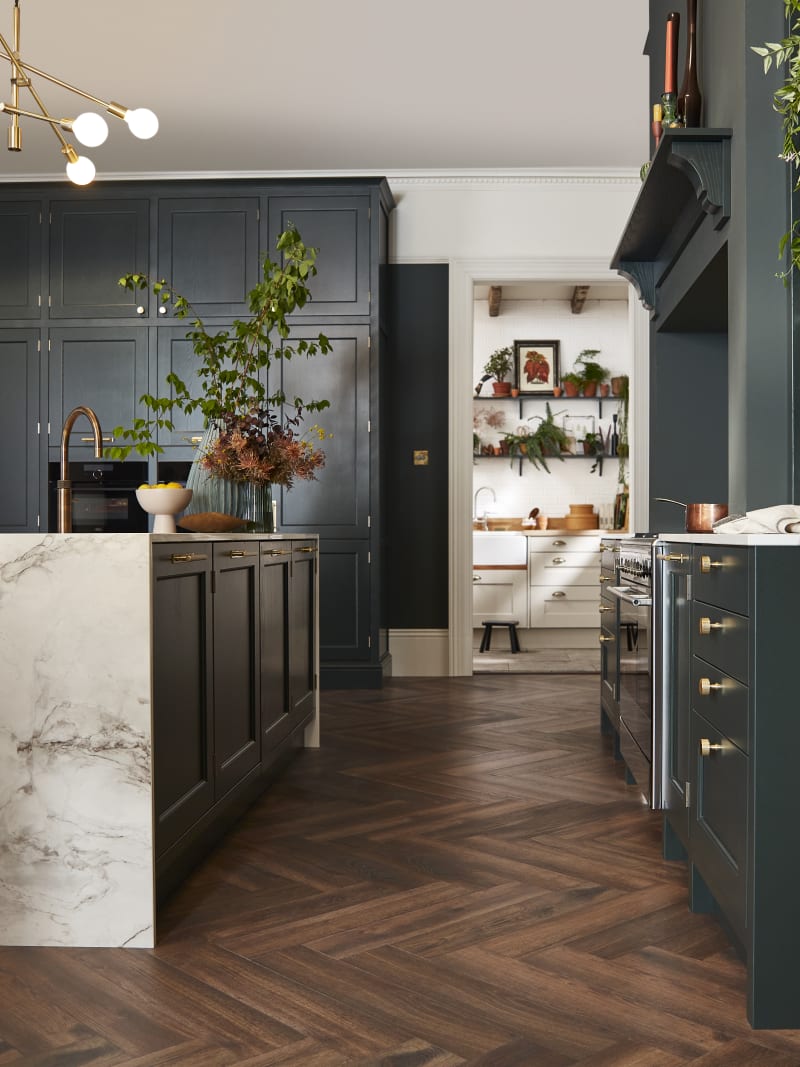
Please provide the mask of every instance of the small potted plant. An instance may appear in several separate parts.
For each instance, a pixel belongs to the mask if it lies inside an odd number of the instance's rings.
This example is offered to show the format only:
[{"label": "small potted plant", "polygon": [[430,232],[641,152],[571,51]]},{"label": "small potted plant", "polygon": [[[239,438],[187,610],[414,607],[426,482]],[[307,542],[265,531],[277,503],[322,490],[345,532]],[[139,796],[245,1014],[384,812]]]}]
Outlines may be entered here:
[{"label": "small potted plant", "polygon": [[506,380],[513,367],[513,352],[511,347],[502,347],[493,352],[484,366],[484,371],[495,379],[493,386],[494,394],[498,396],[509,396],[511,391],[511,383]]},{"label": "small potted plant", "polygon": [[580,368],[583,395],[587,397],[596,397],[598,386],[608,378],[609,372],[607,368],[602,367],[595,357],[601,352],[596,349],[586,349],[581,351],[575,362],[575,367]]},{"label": "small potted plant", "polygon": [[546,416],[532,416],[541,421],[534,431],[521,426],[515,434],[505,434],[512,459],[525,455],[534,466],[550,473],[546,458],[556,457],[563,461],[562,453],[567,447],[567,435],[563,428],[555,423],[555,417],[548,402],[546,406]]},{"label": "small potted plant", "polygon": [[561,383],[565,397],[578,397],[583,380],[580,374],[573,372],[569,372],[561,376]]}]

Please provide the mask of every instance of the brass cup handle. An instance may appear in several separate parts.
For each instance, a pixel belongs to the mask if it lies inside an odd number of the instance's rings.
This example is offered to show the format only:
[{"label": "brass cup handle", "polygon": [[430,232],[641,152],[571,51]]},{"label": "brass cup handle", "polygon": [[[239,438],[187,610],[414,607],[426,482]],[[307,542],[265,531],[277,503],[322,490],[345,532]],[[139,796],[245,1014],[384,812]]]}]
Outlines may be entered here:
[{"label": "brass cup handle", "polygon": [[565,540],[557,539],[552,542],[553,547],[564,547],[567,543]]},{"label": "brass cup handle", "polygon": [[701,573],[706,574],[710,573],[712,568],[721,568],[725,566],[724,562],[716,561],[712,561],[710,556],[706,555],[701,555],[700,560],[700,567]]},{"label": "brass cup handle", "polygon": [[566,561],[564,557],[556,556],[558,557],[553,557],[551,561],[553,565],[560,565],[565,563]]},{"label": "brass cup handle", "polygon": [[687,555],[679,554],[666,554],[656,553],[656,559],[659,560],[674,562],[686,562],[691,558]]},{"label": "brass cup handle", "polygon": [[712,744],[708,738],[701,738],[699,742],[700,754],[703,757],[709,757],[713,751],[722,751],[723,747],[721,744]]},{"label": "brass cup handle", "polygon": [[608,643],[616,641],[615,637],[600,634],[598,638],[600,643]]},{"label": "brass cup handle", "polygon": [[566,593],[562,591],[555,591],[550,595],[554,598],[564,598],[566,597]]},{"label": "brass cup handle", "polygon": [[724,686],[722,683],[712,683],[709,678],[704,677],[699,679],[698,688],[700,695],[705,696],[709,696],[712,691],[719,691],[723,690]]},{"label": "brass cup handle", "polygon": [[482,581],[482,576],[478,575],[473,575],[473,583],[477,583],[481,581]]},{"label": "brass cup handle", "polygon": [[701,617],[699,620],[699,633],[702,635],[709,635],[714,630],[724,630],[725,628],[724,624],[719,622],[712,622],[709,617]]}]

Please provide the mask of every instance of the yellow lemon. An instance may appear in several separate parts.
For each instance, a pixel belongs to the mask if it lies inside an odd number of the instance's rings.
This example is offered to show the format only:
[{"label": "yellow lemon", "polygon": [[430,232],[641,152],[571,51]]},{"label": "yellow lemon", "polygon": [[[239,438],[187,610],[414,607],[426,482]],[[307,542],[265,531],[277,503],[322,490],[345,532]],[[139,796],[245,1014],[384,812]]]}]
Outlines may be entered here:
[{"label": "yellow lemon", "polygon": [[141,490],[148,489],[152,487],[148,483],[144,483],[137,487]]},{"label": "yellow lemon", "polygon": [[176,481],[172,481],[167,483],[166,488],[183,488],[182,484]]}]

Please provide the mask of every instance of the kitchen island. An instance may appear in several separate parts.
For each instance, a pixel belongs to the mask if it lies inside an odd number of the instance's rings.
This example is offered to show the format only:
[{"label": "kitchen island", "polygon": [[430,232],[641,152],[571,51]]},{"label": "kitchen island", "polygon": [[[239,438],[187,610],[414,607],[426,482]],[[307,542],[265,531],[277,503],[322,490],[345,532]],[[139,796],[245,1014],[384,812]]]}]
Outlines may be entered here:
[{"label": "kitchen island", "polygon": [[[167,774],[153,749],[154,735],[175,709],[157,695],[164,689],[164,667],[157,679],[154,604],[156,558],[165,551],[175,560],[208,558],[209,575],[218,558],[256,556],[261,564],[261,582],[266,563],[292,561],[295,545],[308,553],[316,596],[316,538],[299,535],[176,534],[8,534],[0,539],[0,815],[3,830],[0,865],[0,939],[7,945],[113,946],[148,947],[155,945],[158,829],[162,814],[156,809],[156,795]],[[211,721],[201,745],[206,763],[197,772],[211,778],[211,801],[198,819],[192,855],[198,854],[198,836],[213,840],[217,829],[212,817],[232,797],[242,804],[263,788],[262,751],[266,752],[259,705],[254,753],[246,772],[246,789],[230,776],[216,793],[214,754],[227,740]],[[312,695],[294,729],[307,746],[318,744],[318,701],[315,670]],[[307,646],[317,658],[316,611]],[[211,651],[201,656],[203,671],[212,671]],[[201,685],[204,708],[214,679]],[[172,674],[182,679],[183,663],[172,664]],[[265,669],[255,665],[256,687]]]}]

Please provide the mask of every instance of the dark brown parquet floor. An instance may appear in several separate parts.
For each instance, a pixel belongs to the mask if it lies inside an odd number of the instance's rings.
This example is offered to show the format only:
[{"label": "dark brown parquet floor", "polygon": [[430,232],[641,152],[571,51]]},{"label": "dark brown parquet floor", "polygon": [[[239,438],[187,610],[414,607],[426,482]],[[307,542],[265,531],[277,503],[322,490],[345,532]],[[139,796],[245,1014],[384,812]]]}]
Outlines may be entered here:
[{"label": "dark brown parquet floor", "polygon": [[0,1065],[155,1067],[368,1067],[799,1067],[800,1031],[751,1031],[745,1019],[744,969],[714,918],[688,912],[684,866],[661,860],[659,818],[645,809],[598,729],[598,676],[521,676],[393,680],[380,691],[323,693],[323,748],[304,753],[162,909],[156,950],[0,948]]}]

